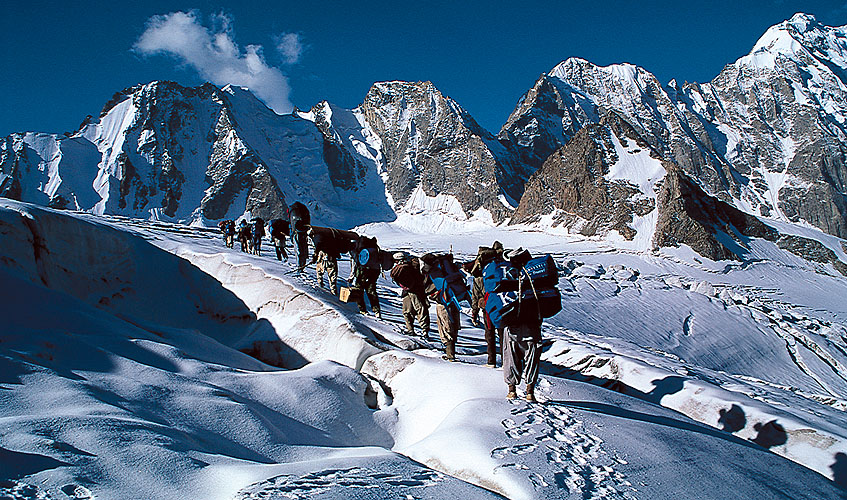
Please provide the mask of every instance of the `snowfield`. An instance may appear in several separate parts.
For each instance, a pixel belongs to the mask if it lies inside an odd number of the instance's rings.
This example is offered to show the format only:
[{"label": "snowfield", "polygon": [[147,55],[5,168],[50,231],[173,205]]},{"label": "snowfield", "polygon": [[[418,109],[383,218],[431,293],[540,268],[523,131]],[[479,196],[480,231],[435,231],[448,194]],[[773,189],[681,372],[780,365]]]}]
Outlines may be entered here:
[{"label": "snowfield", "polygon": [[[263,257],[225,248],[216,230],[68,212],[64,213],[0,198],[0,499],[385,499],[389,498],[630,499],[847,499],[847,280],[830,267],[804,261],[765,241],[753,241],[748,262],[709,262],[683,248],[644,253],[616,248],[614,242],[514,228],[477,228],[421,234],[412,223],[363,225],[356,231],[378,237],[382,248],[415,252],[451,250],[466,261],[495,240],[554,256],[562,272],[563,311],[544,323],[545,346],[537,404],[506,400],[502,370],[485,367],[484,333],[471,325],[465,309],[457,350],[462,363],[443,362],[434,331],[427,340],[402,335],[399,290],[386,276],[378,281],[384,320],[358,314],[355,305],[341,303],[318,285],[313,268],[297,275],[291,262],[278,262],[266,241]],[[341,261],[340,281],[349,275],[349,260]],[[829,237],[826,245],[840,249],[844,242]]]}]

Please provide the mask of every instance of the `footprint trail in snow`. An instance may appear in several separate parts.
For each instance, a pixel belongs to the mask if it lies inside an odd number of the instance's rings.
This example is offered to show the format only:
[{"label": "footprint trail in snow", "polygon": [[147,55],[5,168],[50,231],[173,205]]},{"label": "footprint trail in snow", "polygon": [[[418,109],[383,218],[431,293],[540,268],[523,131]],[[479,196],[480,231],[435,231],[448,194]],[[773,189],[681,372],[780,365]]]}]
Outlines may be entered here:
[{"label": "footprint trail in snow", "polygon": [[491,457],[502,463],[494,470],[513,470],[525,475],[528,481],[542,498],[570,498],[575,494],[584,499],[611,499],[632,500],[636,499],[636,490],[621,472],[615,470],[618,465],[626,463],[621,459],[610,455],[603,448],[601,439],[589,433],[581,421],[567,408],[542,404],[529,404],[515,400],[510,417],[502,421],[504,432],[515,443],[509,446],[499,447],[491,451]]}]

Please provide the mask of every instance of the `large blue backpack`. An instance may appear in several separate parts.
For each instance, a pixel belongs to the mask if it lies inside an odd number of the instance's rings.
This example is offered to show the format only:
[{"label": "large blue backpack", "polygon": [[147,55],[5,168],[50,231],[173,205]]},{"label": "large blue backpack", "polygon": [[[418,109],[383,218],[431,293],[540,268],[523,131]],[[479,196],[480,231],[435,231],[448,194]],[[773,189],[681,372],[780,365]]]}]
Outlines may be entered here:
[{"label": "large blue backpack", "polygon": [[423,264],[423,268],[428,275],[436,289],[442,292],[448,302],[452,302],[459,306],[458,301],[471,301],[470,292],[465,277],[459,268],[454,262],[452,254],[446,254],[436,255],[428,254],[421,257]]},{"label": "large blue backpack", "polygon": [[533,287],[543,289],[558,286],[558,270],[554,260],[549,254],[530,259],[520,270],[507,261],[500,260],[489,263],[483,270],[483,285],[486,292],[504,292],[518,290],[519,279],[531,280]]},{"label": "large blue backpack", "polygon": [[551,317],[558,313],[561,309],[561,296],[558,288],[534,289],[521,290],[521,300],[518,300],[518,291],[495,293],[490,293],[486,302],[485,309],[495,327],[499,328],[523,319],[534,320]]},{"label": "large blue backpack", "polygon": [[520,269],[505,261],[496,261],[488,264],[483,271],[483,287],[488,294],[485,309],[495,327],[501,327],[522,320],[538,320],[555,316],[561,309],[561,296],[558,289],[558,270],[551,256],[547,255],[531,259]]}]

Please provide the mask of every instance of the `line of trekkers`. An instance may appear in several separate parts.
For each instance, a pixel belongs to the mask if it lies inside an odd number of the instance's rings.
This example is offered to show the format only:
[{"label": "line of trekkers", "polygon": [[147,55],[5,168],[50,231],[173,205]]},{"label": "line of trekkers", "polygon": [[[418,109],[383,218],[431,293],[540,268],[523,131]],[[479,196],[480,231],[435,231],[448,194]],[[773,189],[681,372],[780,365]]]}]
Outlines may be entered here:
[{"label": "line of trekkers", "polygon": [[[414,336],[416,320],[421,337],[427,339],[430,327],[430,302],[435,303],[438,332],[445,349],[444,360],[456,361],[456,343],[460,326],[460,302],[470,304],[472,324],[484,327],[487,349],[487,366],[496,367],[497,339],[500,343],[504,376],[510,400],[517,397],[516,387],[523,379],[526,384],[526,400],[536,402],[534,391],[538,378],[541,352],[541,326],[543,318],[548,318],[561,311],[561,296],[558,290],[558,270],[552,256],[546,255],[533,258],[528,251],[520,248],[506,252],[501,243],[495,241],[491,247],[480,246],[475,260],[458,265],[451,253],[428,253],[417,257],[404,252],[390,252],[380,249],[376,239],[349,231],[311,225],[308,208],[298,201],[289,207],[289,220],[273,219],[268,226],[278,259],[288,258],[285,248],[286,235],[292,238],[297,257],[297,270],[302,271],[308,263],[308,239],[315,249],[311,261],[315,265],[320,286],[324,288],[324,275],[328,277],[329,290],[343,301],[357,303],[361,313],[367,314],[366,298],[375,317],[382,319],[377,290],[377,279],[383,271],[388,271],[393,281],[401,288],[402,310],[407,334]],[[264,220],[257,218],[248,223],[242,220],[238,228],[229,220],[219,223],[226,245],[232,249],[237,234],[243,250],[260,256],[261,238],[265,235]],[[352,265],[349,287],[338,288],[338,261],[342,254],[350,254]]]}]

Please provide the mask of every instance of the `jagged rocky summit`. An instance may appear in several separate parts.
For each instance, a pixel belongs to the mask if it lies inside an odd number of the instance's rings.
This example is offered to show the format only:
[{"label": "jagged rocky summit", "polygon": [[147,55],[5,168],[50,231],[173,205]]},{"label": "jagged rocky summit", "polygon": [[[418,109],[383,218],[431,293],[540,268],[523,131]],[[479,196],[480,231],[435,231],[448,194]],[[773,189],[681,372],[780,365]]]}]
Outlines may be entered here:
[{"label": "jagged rocky summit", "polygon": [[329,140],[350,154],[352,158],[358,157],[382,177],[385,187],[385,196],[395,212],[418,213],[429,211],[448,213],[459,219],[477,216],[495,223],[503,222],[509,218],[522,193],[524,183],[532,170],[517,160],[516,153],[485,130],[462,108],[453,100],[445,96],[430,82],[395,82],[378,82],[371,87],[362,105],[349,112],[325,102],[318,104],[309,113],[301,115],[315,122]]}]

